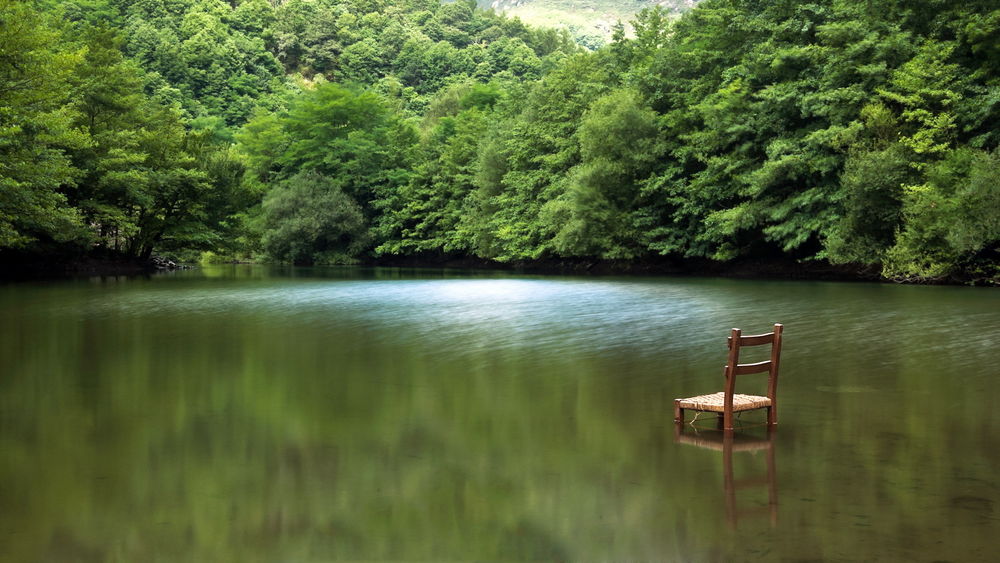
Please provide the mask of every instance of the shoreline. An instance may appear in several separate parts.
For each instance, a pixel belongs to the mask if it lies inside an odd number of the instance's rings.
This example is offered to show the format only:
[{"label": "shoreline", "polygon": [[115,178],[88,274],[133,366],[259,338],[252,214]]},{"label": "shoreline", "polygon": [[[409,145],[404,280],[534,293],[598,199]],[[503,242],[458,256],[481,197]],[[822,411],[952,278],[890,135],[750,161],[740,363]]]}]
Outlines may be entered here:
[{"label": "shoreline", "polygon": [[114,256],[58,255],[45,257],[18,255],[9,255],[0,260],[0,282],[9,283],[40,281],[52,281],[92,277],[112,277],[123,276],[132,277],[148,275],[160,272],[191,268],[190,266],[175,264],[155,255],[147,260]]},{"label": "shoreline", "polygon": [[[996,287],[999,283],[990,279],[956,278],[933,280],[895,280],[882,277],[878,268],[853,265],[835,265],[822,261],[801,262],[788,259],[738,259],[727,263],[704,259],[675,259],[658,257],[638,260],[564,259],[553,258],[527,261],[499,262],[480,258],[459,256],[412,256],[371,258],[348,266],[426,269],[453,269],[482,270],[544,275],[607,276],[638,276],[719,277],[724,278],[799,281],[867,282],[913,285],[962,285],[982,287]],[[104,256],[22,257],[12,260],[8,257],[0,262],[0,282],[24,282],[110,276],[146,276],[157,273],[198,267],[171,261],[155,256],[147,260]],[[233,264],[268,265],[261,262],[226,262],[217,265]]]},{"label": "shoreline", "polygon": [[743,279],[763,279],[796,281],[893,282],[880,277],[878,273],[852,266],[836,266],[825,263],[802,263],[784,260],[739,260],[725,263],[703,259],[674,259],[662,258],[638,260],[562,259],[548,259],[529,261],[517,261],[504,263],[476,258],[456,257],[431,259],[407,257],[378,259],[358,264],[366,266],[417,268],[447,268],[492,270],[547,275],[641,276],[716,277]]}]

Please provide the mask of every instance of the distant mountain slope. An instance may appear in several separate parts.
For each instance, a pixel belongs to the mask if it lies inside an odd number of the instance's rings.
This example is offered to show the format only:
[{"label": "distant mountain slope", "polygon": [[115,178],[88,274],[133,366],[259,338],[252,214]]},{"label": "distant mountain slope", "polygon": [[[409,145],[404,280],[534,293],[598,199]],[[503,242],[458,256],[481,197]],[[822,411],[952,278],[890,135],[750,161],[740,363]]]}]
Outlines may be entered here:
[{"label": "distant mountain slope", "polygon": [[519,18],[530,25],[568,29],[579,43],[592,48],[596,47],[610,39],[613,27],[618,20],[628,25],[633,16],[641,10],[659,5],[670,12],[680,14],[695,6],[699,0],[476,0],[480,8],[491,9]]}]

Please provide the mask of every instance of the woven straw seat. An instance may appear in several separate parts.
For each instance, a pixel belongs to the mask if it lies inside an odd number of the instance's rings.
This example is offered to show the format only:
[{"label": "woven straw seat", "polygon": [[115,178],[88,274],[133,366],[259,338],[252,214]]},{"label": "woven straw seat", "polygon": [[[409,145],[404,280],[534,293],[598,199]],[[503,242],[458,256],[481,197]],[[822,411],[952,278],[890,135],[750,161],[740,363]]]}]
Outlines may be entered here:
[{"label": "woven straw seat", "polygon": [[[701,411],[708,411],[722,413],[725,409],[725,391],[712,394],[704,395],[677,400],[679,405],[682,409],[687,409]],[[755,395],[733,394],[733,411],[735,412],[770,407],[772,403],[769,398]]]},{"label": "woven straw seat", "polygon": [[[773,332],[743,337],[741,330],[734,328],[728,340],[729,350],[728,362],[725,368],[725,391],[710,394],[674,400],[675,422],[681,425],[684,421],[684,411],[689,410],[718,413],[719,427],[728,432],[734,430],[734,420],[733,413],[757,409],[767,409],[767,423],[769,427],[775,425],[777,420],[776,388],[783,326],[775,323]],[[767,396],[735,394],[735,381],[737,376],[756,373],[768,373]],[[771,345],[770,360],[752,363],[739,363],[741,347]]]}]

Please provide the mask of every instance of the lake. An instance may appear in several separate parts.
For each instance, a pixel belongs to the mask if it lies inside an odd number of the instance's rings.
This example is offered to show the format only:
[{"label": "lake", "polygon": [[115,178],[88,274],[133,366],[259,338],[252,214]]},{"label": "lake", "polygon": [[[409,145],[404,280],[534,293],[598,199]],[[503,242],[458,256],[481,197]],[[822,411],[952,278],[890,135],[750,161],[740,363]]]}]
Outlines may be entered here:
[{"label": "lake", "polygon": [[[1000,290],[983,288],[682,278],[525,276],[512,273],[350,268],[307,269],[221,266],[138,278],[103,278],[0,286],[0,561],[324,561],[332,559],[505,560],[832,560],[985,561],[994,559],[1000,525],[1000,428],[996,350],[1000,342]],[[706,415],[675,437],[672,400],[720,390],[730,327],[764,333],[777,321],[785,324],[777,431],[768,437],[757,412],[744,415],[735,442],[726,444]],[[742,376],[737,391],[760,392],[765,376]]]}]

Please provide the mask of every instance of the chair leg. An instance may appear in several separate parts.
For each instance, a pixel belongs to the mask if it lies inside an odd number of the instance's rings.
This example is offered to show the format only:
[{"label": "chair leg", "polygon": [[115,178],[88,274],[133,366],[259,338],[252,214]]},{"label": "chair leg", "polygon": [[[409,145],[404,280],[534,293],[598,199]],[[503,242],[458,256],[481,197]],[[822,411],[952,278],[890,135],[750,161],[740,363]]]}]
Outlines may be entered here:
[{"label": "chair leg", "polygon": [[777,419],[776,406],[772,405],[773,406],[767,407],[767,422],[768,426],[773,426],[777,424]]},{"label": "chair leg", "polygon": [[684,409],[681,408],[678,401],[675,400],[674,407],[674,422],[677,424],[683,424],[684,420]]}]

